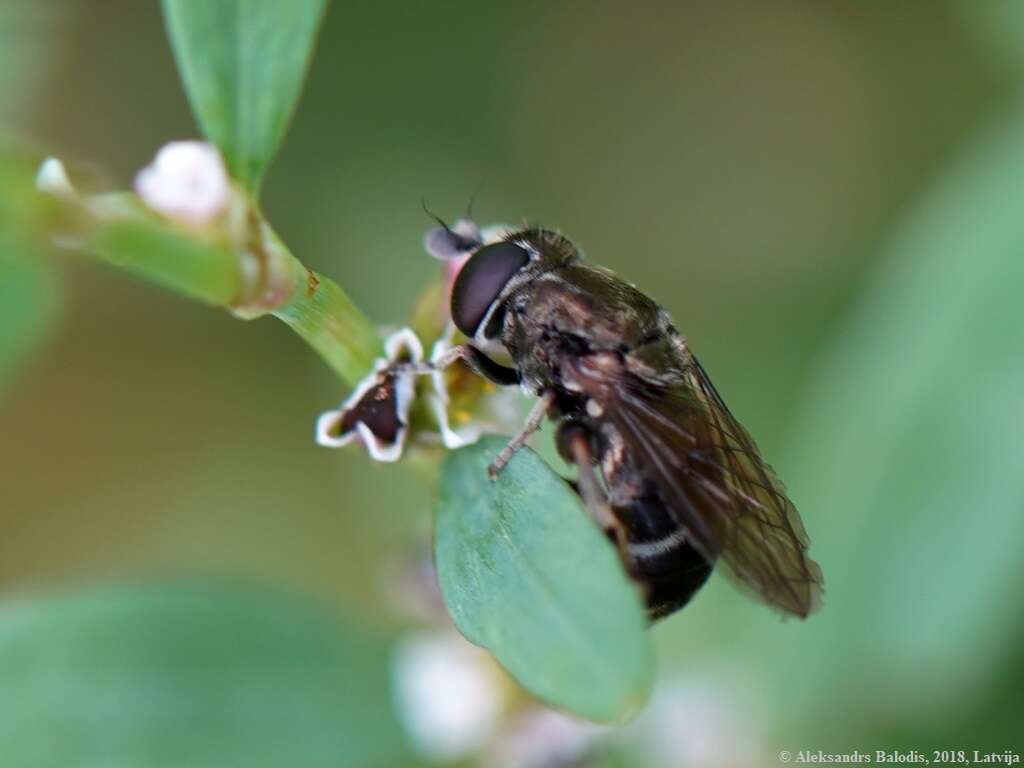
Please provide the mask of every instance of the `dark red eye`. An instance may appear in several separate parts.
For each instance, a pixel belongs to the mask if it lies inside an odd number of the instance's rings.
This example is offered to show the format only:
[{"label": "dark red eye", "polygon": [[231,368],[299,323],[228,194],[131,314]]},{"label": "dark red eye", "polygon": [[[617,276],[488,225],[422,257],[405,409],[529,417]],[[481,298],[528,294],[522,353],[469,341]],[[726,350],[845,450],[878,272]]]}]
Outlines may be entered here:
[{"label": "dark red eye", "polygon": [[491,306],[514,275],[530,261],[528,252],[520,246],[505,241],[483,247],[474,254],[460,271],[452,290],[451,305],[452,318],[459,330],[472,338]]}]

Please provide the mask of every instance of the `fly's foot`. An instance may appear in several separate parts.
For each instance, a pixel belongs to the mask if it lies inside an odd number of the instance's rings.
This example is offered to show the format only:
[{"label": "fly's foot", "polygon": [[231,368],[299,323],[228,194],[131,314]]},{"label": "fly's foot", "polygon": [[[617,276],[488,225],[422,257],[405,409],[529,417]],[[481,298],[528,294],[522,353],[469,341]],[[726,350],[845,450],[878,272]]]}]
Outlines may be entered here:
[{"label": "fly's foot", "polygon": [[505,446],[488,466],[487,471],[488,476],[492,481],[497,479],[518,450],[522,448],[529,435],[536,431],[536,427],[528,430],[524,430]]},{"label": "fly's foot", "polygon": [[507,462],[500,462],[496,460],[487,466],[487,472],[488,478],[492,481],[496,480],[503,470]]},{"label": "fly's foot", "polygon": [[487,469],[488,478],[495,481],[512,458],[525,444],[528,438],[534,433],[539,430],[546,413],[554,398],[554,393],[545,391],[539,398],[533,407],[522,430],[501,450]]}]

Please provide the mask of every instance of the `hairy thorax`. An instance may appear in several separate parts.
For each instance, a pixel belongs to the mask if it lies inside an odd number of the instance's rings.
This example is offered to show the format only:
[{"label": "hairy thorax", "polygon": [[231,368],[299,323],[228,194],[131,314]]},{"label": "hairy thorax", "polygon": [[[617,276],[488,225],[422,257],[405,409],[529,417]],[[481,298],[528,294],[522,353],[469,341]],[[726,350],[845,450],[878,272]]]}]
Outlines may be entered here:
[{"label": "hairy thorax", "polygon": [[578,392],[578,377],[587,374],[567,369],[566,361],[579,360],[584,367],[594,372],[612,373],[612,368],[624,366],[626,355],[660,333],[662,311],[655,303],[607,271],[581,264],[574,264],[539,276],[528,291],[510,298],[509,309],[503,340],[510,353],[519,363],[524,379],[533,390],[557,385]]}]

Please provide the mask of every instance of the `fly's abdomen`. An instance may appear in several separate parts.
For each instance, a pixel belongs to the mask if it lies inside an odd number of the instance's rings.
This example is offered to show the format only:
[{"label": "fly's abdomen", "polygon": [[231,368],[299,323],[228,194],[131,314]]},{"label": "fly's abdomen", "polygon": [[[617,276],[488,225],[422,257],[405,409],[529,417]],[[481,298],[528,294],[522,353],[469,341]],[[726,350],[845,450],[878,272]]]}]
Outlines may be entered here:
[{"label": "fly's abdomen", "polygon": [[644,586],[648,614],[652,620],[666,616],[683,607],[708,579],[713,566],[687,541],[684,531],[672,517],[656,496],[640,497],[626,506],[613,507],[613,511],[626,529],[628,551],[633,561],[633,574]]}]

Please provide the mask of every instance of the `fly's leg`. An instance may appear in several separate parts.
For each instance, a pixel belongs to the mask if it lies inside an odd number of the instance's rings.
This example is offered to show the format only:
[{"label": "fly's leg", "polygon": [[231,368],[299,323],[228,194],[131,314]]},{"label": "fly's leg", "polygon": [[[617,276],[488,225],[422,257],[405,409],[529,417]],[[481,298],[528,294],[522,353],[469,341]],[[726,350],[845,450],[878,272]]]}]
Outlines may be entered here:
[{"label": "fly's leg", "polygon": [[445,369],[460,359],[466,360],[469,356],[469,345],[459,345],[450,348],[443,355],[432,361],[420,362],[402,362],[391,366],[391,370],[397,374],[420,375],[430,375]]},{"label": "fly's leg", "polygon": [[405,362],[396,364],[390,369],[397,374],[424,375],[438,374],[459,360],[463,361],[476,374],[500,386],[508,386],[518,384],[520,380],[518,372],[514,369],[496,363],[475,347],[469,344],[462,344],[450,348],[434,360],[427,362]]},{"label": "fly's leg", "polygon": [[489,466],[487,471],[491,479],[495,479],[502,471],[517,451],[521,449],[529,437],[539,430],[549,408],[554,399],[554,393],[549,391],[542,394],[532,408],[523,429],[499,452],[495,459]]},{"label": "fly's leg", "polygon": [[594,469],[594,459],[589,431],[580,423],[568,421],[560,426],[557,441],[560,451],[565,458],[577,466],[579,474],[577,482],[578,490],[586,508],[592,519],[616,546],[622,563],[631,576],[635,576],[635,564],[629,551],[627,533],[621,522],[614,514]]}]

